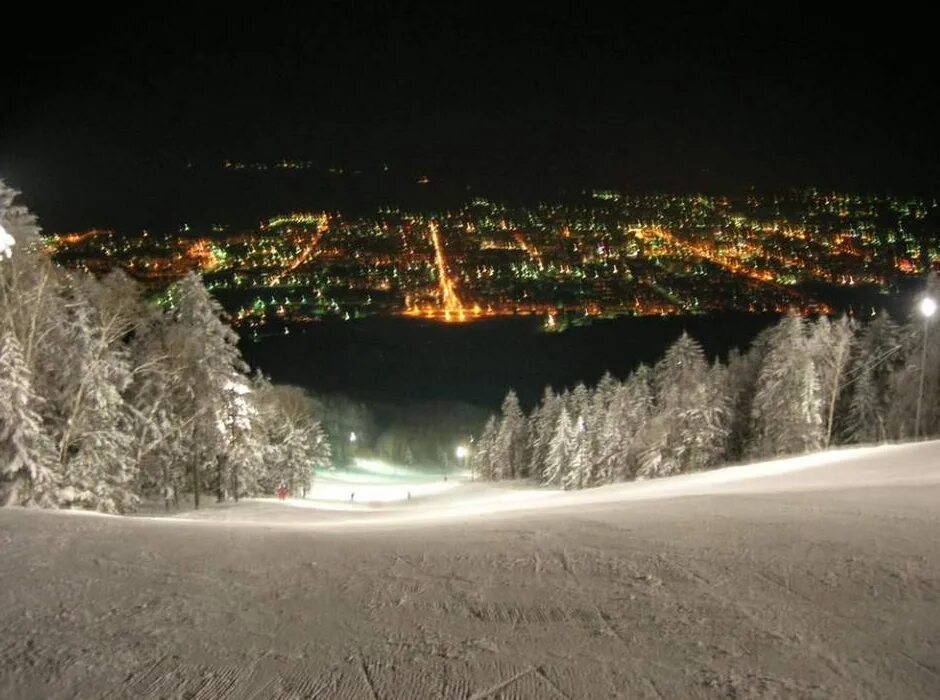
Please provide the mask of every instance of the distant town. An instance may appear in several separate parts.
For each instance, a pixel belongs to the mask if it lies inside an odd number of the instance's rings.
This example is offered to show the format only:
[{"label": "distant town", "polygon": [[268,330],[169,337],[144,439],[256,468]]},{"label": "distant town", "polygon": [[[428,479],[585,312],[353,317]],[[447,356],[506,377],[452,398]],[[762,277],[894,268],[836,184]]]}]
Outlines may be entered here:
[{"label": "distant town", "polygon": [[826,290],[858,288],[889,295],[920,276],[940,258],[935,200],[831,193],[809,189],[771,195],[718,196],[661,194],[639,196],[610,191],[589,191],[580,202],[509,206],[478,197],[451,211],[413,212],[385,207],[370,216],[353,218],[329,211],[293,212],[270,218],[251,230],[238,230],[222,222],[200,231],[184,223],[176,231],[119,232],[103,229],[50,234],[46,240],[56,259],[63,265],[99,273],[120,267],[159,295],[189,270],[199,270],[234,324],[255,333],[330,317],[354,319],[372,315],[402,315],[456,323],[501,316],[539,314],[547,330],[560,330],[570,324],[619,315],[672,315],[729,311],[829,313],[837,310]]}]

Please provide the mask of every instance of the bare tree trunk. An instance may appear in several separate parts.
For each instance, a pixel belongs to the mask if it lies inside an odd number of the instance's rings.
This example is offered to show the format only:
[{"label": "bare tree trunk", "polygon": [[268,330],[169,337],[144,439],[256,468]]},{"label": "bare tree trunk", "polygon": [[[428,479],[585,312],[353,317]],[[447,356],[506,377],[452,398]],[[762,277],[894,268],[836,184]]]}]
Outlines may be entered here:
[{"label": "bare tree trunk", "polygon": [[224,487],[224,456],[220,454],[216,457],[217,461],[217,502],[222,502],[225,500]]},{"label": "bare tree trunk", "polygon": [[197,510],[199,508],[200,494],[199,485],[198,462],[198,458],[194,457],[192,464],[193,485],[194,499],[194,505]]},{"label": "bare tree trunk", "polygon": [[239,490],[238,473],[238,465],[237,460],[233,465],[233,493],[235,502],[238,503],[239,499],[238,488]]},{"label": "bare tree trunk", "polygon": [[831,443],[835,411],[841,384],[841,379],[846,362],[846,357],[848,353],[848,342],[842,342],[836,362],[836,370],[833,377],[833,384],[831,388],[827,419],[827,426],[825,443],[824,447],[828,448]]}]

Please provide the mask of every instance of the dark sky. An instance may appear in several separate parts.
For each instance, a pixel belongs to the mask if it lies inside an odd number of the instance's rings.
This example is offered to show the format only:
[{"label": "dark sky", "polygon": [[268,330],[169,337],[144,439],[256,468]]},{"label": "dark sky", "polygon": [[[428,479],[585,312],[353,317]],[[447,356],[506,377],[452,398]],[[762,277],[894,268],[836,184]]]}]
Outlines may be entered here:
[{"label": "dark sky", "polygon": [[[271,16],[264,7],[211,17],[164,15],[38,18],[17,35],[24,45],[8,48],[0,108],[0,175],[25,192],[50,229],[105,224],[114,211],[144,226],[158,210],[177,220],[191,211],[205,189],[225,207],[225,187],[210,181],[220,159],[304,158],[321,164],[371,172],[386,162],[411,185],[417,172],[460,190],[511,198],[517,191],[549,197],[561,190],[603,186],[639,190],[733,190],[813,184],[850,189],[935,192],[940,176],[936,104],[936,37],[930,20],[893,3],[867,15],[861,4],[837,12],[799,3],[728,5],[690,12],[659,3],[637,12],[624,2],[616,13],[597,3],[577,3],[562,11],[548,11],[536,4],[519,14],[499,5],[443,3],[433,12],[409,2],[378,10],[348,8],[372,3],[320,3],[312,16]],[[294,183],[298,200],[319,190]],[[204,175],[183,174],[187,162]]]}]

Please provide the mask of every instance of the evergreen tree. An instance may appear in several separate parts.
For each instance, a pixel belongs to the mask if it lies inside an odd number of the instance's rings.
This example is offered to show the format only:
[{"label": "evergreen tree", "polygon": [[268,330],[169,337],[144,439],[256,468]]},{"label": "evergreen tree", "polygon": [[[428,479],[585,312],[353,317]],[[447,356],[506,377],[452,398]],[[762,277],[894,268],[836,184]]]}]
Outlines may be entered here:
[{"label": "evergreen tree", "polygon": [[495,479],[514,478],[524,475],[527,467],[526,460],[526,422],[525,417],[520,407],[516,393],[511,388],[503,401],[501,412],[501,418],[492,455]]},{"label": "evergreen tree", "polygon": [[820,316],[813,327],[809,342],[809,350],[815,366],[820,388],[820,399],[822,404],[824,425],[822,447],[828,447],[842,428],[836,423],[845,412],[844,407],[847,394],[843,390],[850,364],[855,338],[855,324],[844,314],[837,322],[831,322],[827,316]]},{"label": "evergreen tree", "polygon": [[592,455],[591,440],[583,417],[579,417],[574,424],[573,430],[569,438],[569,460],[561,480],[564,490],[581,489],[591,485],[592,477]]},{"label": "evergreen tree", "polygon": [[494,480],[494,451],[498,429],[498,424],[495,416],[491,414],[480,437],[475,443],[474,449],[470,456],[472,471],[482,480]]},{"label": "evergreen tree", "polygon": [[99,313],[76,288],[74,292],[67,350],[63,358],[64,391],[58,397],[57,408],[58,420],[55,435],[64,490],[60,493],[63,502],[108,512],[127,512],[135,507],[139,497],[136,491],[136,475],[131,446],[131,430],[128,410],[123,395],[131,380],[128,355],[123,343],[124,327]]},{"label": "evergreen tree", "polygon": [[638,468],[641,443],[637,438],[647,424],[652,413],[654,400],[650,367],[641,364],[627,379],[617,391],[609,409],[602,432],[602,455],[598,461],[601,473],[606,475],[604,479],[612,481],[628,479],[635,476]]},{"label": "evergreen tree", "polygon": [[861,331],[854,355],[848,386],[851,396],[846,423],[846,436],[850,441],[863,443],[882,442],[888,439],[889,394],[892,377],[899,367],[899,361],[903,360],[898,327],[883,311]]},{"label": "evergreen tree", "polygon": [[56,477],[53,470],[54,456],[52,445],[45,433],[37,409],[40,399],[33,391],[30,374],[15,336],[8,332],[0,338],[0,504],[29,504],[52,505],[55,500]]},{"label": "evergreen tree", "polygon": [[654,380],[656,391],[656,417],[649,424],[641,470],[645,476],[660,476],[701,469],[713,465],[724,457],[728,430],[725,420],[728,412],[727,401],[716,399],[724,395],[714,383],[700,345],[684,332],[654,369]]},{"label": "evergreen tree", "polygon": [[570,418],[574,421],[580,416],[585,416],[590,412],[591,393],[583,382],[579,382],[570,393],[566,394],[566,405],[568,412]]},{"label": "evergreen tree", "polygon": [[554,433],[550,442],[543,475],[543,484],[548,485],[563,485],[570,470],[573,453],[576,442],[576,429],[569,416],[567,408],[563,406],[556,422]]},{"label": "evergreen tree", "polygon": [[[226,411],[227,386],[244,381],[245,366],[237,348],[237,335],[220,320],[221,308],[208,292],[197,275],[190,273],[173,290],[176,308],[169,341],[175,352],[175,373],[180,377],[175,402],[186,426],[183,437],[191,460],[189,468],[195,504],[198,509],[201,494],[212,467],[227,458],[226,451],[231,445],[218,427]],[[221,486],[215,478],[217,493],[221,494]]]},{"label": "evergreen tree", "polygon": [[550,386],[546,386],[543,395],[539,409],[533,420],[530,435],[531,445],[529,475],[541,481],[550,445],[563,404],[562,400],[556,395]]},{"label": "evergreen tree", "polygon": [[811,451],[820,447],[824,438],[819,387],[804,328],[804,320],[798,315],[792,312],[780,320],[769,337],[769,348],[762,362],[752,409],[752,442],[749,453],[757,459]]}]

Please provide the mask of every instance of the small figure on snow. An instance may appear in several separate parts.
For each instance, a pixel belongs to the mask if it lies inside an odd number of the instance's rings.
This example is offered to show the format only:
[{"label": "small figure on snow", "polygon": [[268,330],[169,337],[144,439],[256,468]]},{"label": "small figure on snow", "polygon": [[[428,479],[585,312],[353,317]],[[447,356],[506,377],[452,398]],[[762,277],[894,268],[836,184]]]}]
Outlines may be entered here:
[{"label": "small figure on snow", "polygon": [[279,500],[285,500],[287,495],[288,491],[286,483],[282,481],[279,485],[277,489],[277,495]]},{"label": "small figure on snow", "polygon": [[354,498],[355,494],[354,492],[351,492],[350,498],[350,502],[354,502]]},{"label": "small figure on snow", "polygon": [[171,502],[175,502],[175,490],[172,484],[167,484],[165,488],[165,506],[167,513],[170,509]]}]

